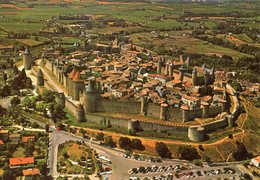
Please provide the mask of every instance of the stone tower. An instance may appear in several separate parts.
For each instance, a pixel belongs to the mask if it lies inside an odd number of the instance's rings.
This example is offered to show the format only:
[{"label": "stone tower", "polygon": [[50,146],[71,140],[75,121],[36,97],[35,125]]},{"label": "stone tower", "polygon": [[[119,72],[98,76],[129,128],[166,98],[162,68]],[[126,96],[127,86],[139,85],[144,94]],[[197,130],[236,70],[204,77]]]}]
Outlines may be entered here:
[{"label": "stone tower", "polygon": [[37,86],[43,86],[44,84],[44,76],[41,69],[40,68],[37,74]]},{"label": "stone tower", "polygon": [[179,69],[179,80],[182,81],[183,81],[184,77],[184,74],[186,70],[186,68],[182,65]]},{"label": "stone tower", "polygon": [[81,104],[78,104],[77,107],[75,117],[76,115],[76,120],[79,122],[83,122],[85,118],[85,115],[83,107]]},{"label": "stone tower", "polygon": [[23,58],[24,66],[25,70],[31,70],[33,62],[32,61],[32,53],[31,53],[29,48],[27,47],[24,52],[23,54]]},{"label": "stone tower", "polygon": [[44,65],[45,53],[44,50],[41,56],[40,64],[39,64],[42,68]]},{"label": "stone tower", "polygon": [[198,78],[197,77],[198,73],[197,75],[197,70],[195,67],[192,72],[192,82],[193,86],[197,86],[198,84],[197,80]]},{"label": "stone tower", "polygon": [[82,102],[84,107],[85,113],[92,113],[96,111],[96,95],[93,85],[94,84],[90,81],[88,84],[87,88],[86,89],[83,93],[82,98]]},{"label": "stone tower", "polygon": [[72,96],[73,83],[72,80],[74,77],[76,73],[76,71],[73,67],[73,69],[69,75],[67,79],[67,86],[68,96]]},{"label": "stone tower", "polygon": [[162,65],[162,61],[161,58],[160,58],[156,65],[157,65],[157,74],[161,74]]},{"label": "stone tower", "polygon": [[84,81],[82,80],[80,76],[80,72],[78,71],[77,71],[73,79],[72,80],[72,99],[76,101],[79,101],[80,98],[79,97],[80,92],[82,92],[84,88]]},{"label": "stone tower", "polygon": [[210,81],[210,77],[208,71],[205,71],[204,74],[204,83],[205,85],[209,85]]},{"label": "stone tower", "polygon": [[173,62],[170,61],[169,64],[169,76],[173,76],[175,74],[173,72],[174,66]]}]

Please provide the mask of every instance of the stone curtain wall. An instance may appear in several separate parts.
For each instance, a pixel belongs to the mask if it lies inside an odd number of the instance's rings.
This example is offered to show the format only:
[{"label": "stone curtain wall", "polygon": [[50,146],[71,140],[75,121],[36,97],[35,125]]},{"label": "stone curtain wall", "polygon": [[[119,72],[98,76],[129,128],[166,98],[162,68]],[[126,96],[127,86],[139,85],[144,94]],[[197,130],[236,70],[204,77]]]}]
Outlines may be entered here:
[{"label": "stone curtain wall", "polygon": [[217,130],[224,127],[228,126],[228,122],[226,118],[224,119],[219,120],[209,123],[208,123],[204,125],[201,126],[204,127],[205,132],[209,132]]},{"label": "stone curtain wall", "polygon": [[76,111],[77,113],[76,109],[77,111],[77,106],[70,101],[71,100],[66,99],[65,102],[65,106],[70,113],[74,115],[72,116],[76,116]]},{"label": "stone curtain wall", "polygon": [[154,117],[159,119],[160,117],[160,106],[156,104],[150,103],[148,103],[147,106],[147,116]]},{"label": "stone curtain wall", "polygon": [[48,59],[45,65],[45,69],[46,67],[51,73],[52,69],[52,64]]},{"label": "stone curtain wall", "polygon": [[217,116],[218,114],[222,113],[222,107],[220,106],[216,106],[212,107],[209,107],[208,111],[206,112],[208,112],[208,116],[211,117]]},{"label": "stone curtain wall", "polygon": [[167,108],[166,115],[166,120],[170,121],[181,122],[182,120],[182,113],[181,109],[177,108]]},{"label": "stone curtain wall", "polygon": [[100,99],[96,101],[96,112],[101,112],[118,113],[124,113],[135,114],[139,114],[141,109],[141,104],[140,102],[132,101],[124,101],[110,100]]}]

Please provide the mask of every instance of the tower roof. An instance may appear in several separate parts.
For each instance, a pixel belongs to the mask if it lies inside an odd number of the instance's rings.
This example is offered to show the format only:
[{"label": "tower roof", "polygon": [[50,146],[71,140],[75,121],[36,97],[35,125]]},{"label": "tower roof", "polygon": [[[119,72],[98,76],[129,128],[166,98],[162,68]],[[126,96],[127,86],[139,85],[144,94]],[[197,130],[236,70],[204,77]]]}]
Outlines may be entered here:
[{"label": "tower roof", "polygon": [[31,53],[29,47],[27,47],[24,52],[24,53],[28,54]]},{"label": "tower roof", "polygon": [[68,77],[71,79],[73,79],[76,74],[76,71],[74,67],[73,69],[69,75]]},{"label": "tower roof", "polygon": [[43,76],[42,70],[40,68],[37,74],[37,76]]},{"label": "tower roof", "polygon": [[178,69],[181,71],[185,71],[186,69],[183,64],[182,64],[180,68]]},{"label": "tower roof", "polygon": [[83,106],[80,104],[77,105],[77,110],[80,111],[84,111]]},{"label": "tower roof", "polygon": [[78,82],[83,81],[80,76],[80,72],[78,71],[77,70],[73,79],[73,81],[74,81]]}]

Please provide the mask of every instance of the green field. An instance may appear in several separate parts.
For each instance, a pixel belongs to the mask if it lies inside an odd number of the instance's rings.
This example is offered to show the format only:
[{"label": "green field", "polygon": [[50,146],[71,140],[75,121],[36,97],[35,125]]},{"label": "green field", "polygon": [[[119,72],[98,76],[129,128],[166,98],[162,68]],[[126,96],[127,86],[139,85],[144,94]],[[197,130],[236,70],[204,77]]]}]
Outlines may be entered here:
[{"label": "green field", "polygon": [[[118,2],[114,3],[95,1],[72,1],[68,3],[46,0],[47,1],[39,0],[24,2],[14,0],[12,4],[0,4],[0,45],[24,45],[35,46],[47,41],[48,39],[43,36],[39,36],[37,41],[32,34],[30,39],[22,39],[16,40],[6,38],[8,32],[14,32],[19,33],[23,32],[30,33],[48,32],[55,33],[58,28],[51,25],[50,20],[55,20],[63,26],[74,23],[79,23],[75,20],[59,20],[58,15],[79,14],[86,14],[105,19],[124,20],[128,25],[125,27],[104,25],[98,20],[93,20],[94,27],[90,29],[73,30],[74,32],[79,31],[89,34],[110,34],[117,32],[127,31],[135,44],[142,46],[147,45],[148,41],[156,47],[164,46],[167,48],[171,48],[175,46],[179,48],[183,48],[186,53],[192,53],[222,56],[224,54],[237,58],[251,55],[249,55],[234,50],[209,43],[195,38],[189,37],[192,31],[198,28],[205,27],[208,34],[211,34],[219,24],[227,19],[228,21],[241,23],[241,26],[259,28],[259,24],[260,16],[259,12],[260,2],[244,2],[213,4],[183,3],[165,3],[161,2],[145,3],[124,3]],[[64,47],[70,47],[70,44],[77,42],[83,43],[84,39],[76,36],[70,36],[70,34],[56,36],[52,39],[54,43],[60,43]],[[243,33],[233,34],[237,39],[259,48],[259,43],[251,39]],[[154,31],[163,31],[167,31],[169,36],[159,40],[151,38],[149,32]],[[227,16],[236,13],[244,16],[236,18]],[[179,20],[183,16],[195,19],[192,20]],[[188,36],[183,36],[183,34],[188,34]],[[139,38],[143,36],[145,40]]]}]

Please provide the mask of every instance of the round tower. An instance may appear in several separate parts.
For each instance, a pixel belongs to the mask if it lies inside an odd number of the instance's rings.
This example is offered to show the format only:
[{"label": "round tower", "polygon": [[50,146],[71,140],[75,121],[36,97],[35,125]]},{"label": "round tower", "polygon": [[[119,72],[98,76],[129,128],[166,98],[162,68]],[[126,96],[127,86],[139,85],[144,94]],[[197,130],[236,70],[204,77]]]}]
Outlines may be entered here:
[{"label": "round tower", "polygon": [[58,105],[62,108],[65,108],[65,96],[63,92],[55,94],[55,100]]},{"label": "round tower", "polygon": [[202,116],[203,118],[207,118],[208,117],[208,113],[209,105],[207,102],[201,102],[202,108],[202,112],[203,110]]},{"label": "round tower", "polygon": [[44,84],[44,76],[41,69],[40,68],[37,74],[37,86],[43,86]]},{"label": "round tower", "polygon": [[27,47],[24,52],[23,54],[23,58],[24,66],[25,70],[31,70],[33,62],[32,61],[32,53],[31,53],[29,48]]},{"label": "round tower", "polygon": [[167,76],[168,75],[169,67],[169,63],[167,61],[165,64],[165,73],[163,73]]},{"label": "round tower", "polygon": [[74,67],[73,69],[69,75],[67,79],[67,86],[68,96],[72,96],[73,85],[72,80],[74,77],[76,73],[76,71]]},{"label": "round tower", "polygon": [[173,76],[173,73],[174,65],[171,61],[169,64],[169,76]]},{"label": "round tower", "polygon": [[191,141],[200,142],[204,140],[205,132],[204,127],[198,126],[200,127],[194,127],[190,126],[188,130],[188,136]]},{"label": "round tower", "polygon": [[197,86],[198,85],[197,80],[197,70],[195,67],[192,72],[192,82],[193,86]]},{"label": "round tower", "polygon": [[146,109],[147,97],[143,96],[141,99],[141,110],[140,114],[145,116],[146,114]]},{"label": "round tower", "polygon": [[183,81],[184,77],[184,72],[185,74],[186,69],[182,64],[181,67],[179,69],[179,80],[182,81]]},{"label": "round tower", "polygon": [[45,52],[44,50],[41,56],[40,65],[42,68],[44,66]]},{"label": "round tower", "polygon": [[157,64],[157,74],[159,74],[160,76],[162,67],[162,63],[161,59],[157,62],[156,66]]},{"label": "round tower", "polygon": [[82,105],[80,104],[78,104],[77,107],[76,111],[76,115],[74,116],[76,116],[76,120],[79,122],[83,122],[85,118],[84,119],[85,115],[84,110]]},{"label": "round tower", "polygon": [[181,107],[182,113],[182,118],[183,122],[191,121],[190,120],[189,115],[189,111],[188,107],[183,106]]},{"label": "round tower", "polygon": [[81,96],[79,95],[81,91],[82,93],[84,86],[84,82],[81,78],[80,76],[80,72],[77,71],[72,81],[73,87],[72,95],[72,99],[76,101],[79,101],[80,98],[79,97]]},{"label": "round tower", "polygon": [[85,113],[94,113],[96,110],[96,95],[93,87],[91,82],[89,82],[87,87],[85,91],[83,91],[83,94],[82,99],[84,107]]},{"label": "round tower", "polygon": [[204,83],[205,85],[209,85],[210,81],[210,77],[208,72],[206,70],[204,73]]},{"label": "round tower", "polygon": [[165,104],[161,104],[160,111],[160,120],[166,120],[166,110],[168,105],[164,103]]}]

